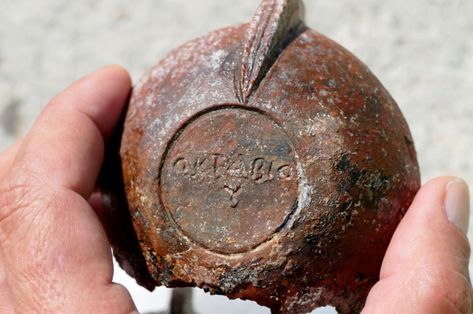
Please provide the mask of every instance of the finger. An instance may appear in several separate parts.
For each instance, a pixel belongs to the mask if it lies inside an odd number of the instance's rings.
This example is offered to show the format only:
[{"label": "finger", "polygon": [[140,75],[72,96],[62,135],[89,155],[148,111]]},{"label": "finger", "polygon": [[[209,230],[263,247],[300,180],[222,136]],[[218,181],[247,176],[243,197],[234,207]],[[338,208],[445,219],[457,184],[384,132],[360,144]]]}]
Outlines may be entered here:
[{"label": "finger", "polygon": [[17,155],[14,166],[18,169],[20,174],[28,173],[28,184],[59,186],[70,189],[87,198],[94,188],[96,178],[102,163],[104,147],[104,142],[111,134],[122,112],[131,88],[130,78],[127,72],[118,66],[110,66],[102,69],[77,82],[53,99],[40,116],[25,140]]},{"label": "finger", "polygon": [[380,280],[369,293],[364,313],[470,313],[472,309],[472,292],[468,269],[470,250],[466,235],[469,217],[469,203],[468,188],[463,181],[455,178],[446,177],[433,180],[426,184],[419,192],[410,208],[398,227],[389,246],[381,269]]}]

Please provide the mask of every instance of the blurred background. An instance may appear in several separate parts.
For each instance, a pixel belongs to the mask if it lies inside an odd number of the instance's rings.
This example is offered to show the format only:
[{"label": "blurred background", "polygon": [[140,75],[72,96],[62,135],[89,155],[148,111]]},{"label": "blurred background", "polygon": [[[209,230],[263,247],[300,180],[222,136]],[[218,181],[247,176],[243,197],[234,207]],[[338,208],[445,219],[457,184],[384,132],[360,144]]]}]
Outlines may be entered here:
[{"label": "blurred background", "polygon": [[[218,28],[249,21],[259,2],[255,0],[144,0],[137,1],[115,0],[91,0],[75,1],[53,0],[0,0],[0,152],[26,133],[41,110],[53,96],[78,78],[106,64],[120,64],[129,70],[134,82],[152,65],[178,45]],[[410,126],[417,149],[423,182],[435,176],[446,174],[460,176],[473,186],[473,78],[473,0],[468,0],[306,0],[306,19],[308,25],[338,42],[358,56],[378,77],[397,101]],[[194,294],[194,303],[198,313],[270,313],[252,302],[230,301],[223,297],[210,296],[197,289]],[[136,285],[134,281],[117,268],[115,279],[129,288],[140,311],[144,312],[167,309],[170,293],[165,287],[150,293]],[[333,309],[325,308],[315,313],[335,313]]]}]

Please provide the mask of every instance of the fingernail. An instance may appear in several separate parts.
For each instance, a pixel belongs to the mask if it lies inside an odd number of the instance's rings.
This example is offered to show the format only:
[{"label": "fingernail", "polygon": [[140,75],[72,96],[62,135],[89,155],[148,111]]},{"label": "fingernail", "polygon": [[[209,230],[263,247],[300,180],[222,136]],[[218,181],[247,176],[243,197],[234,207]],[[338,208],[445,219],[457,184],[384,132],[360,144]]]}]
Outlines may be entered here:
[{"label": "fingernail", "polygon": [[469,190],[467,184],[461,179],[454,179],[448,183],[446,188],[445,207],[447,217],[449,221],[459,228],[462,232],[467,233],[469,224]]}]

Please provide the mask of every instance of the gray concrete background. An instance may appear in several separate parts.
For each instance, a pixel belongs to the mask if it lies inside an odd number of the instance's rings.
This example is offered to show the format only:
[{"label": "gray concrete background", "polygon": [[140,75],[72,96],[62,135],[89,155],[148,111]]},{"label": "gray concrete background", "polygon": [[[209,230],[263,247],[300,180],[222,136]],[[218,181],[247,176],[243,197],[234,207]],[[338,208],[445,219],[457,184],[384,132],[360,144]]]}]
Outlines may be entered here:
[{"label": "gray concrete background", "polygon": [[[51,97],[81,76],[105,64],[118,63],[129,69],[135,82],[141,74],[174,47],[214,29],[248,21],[258,4],[255,0],[141,0],[134,1],[116,0],[91,0],[75,1],[53,0],[0,0],[0,151],[5,148],[26,132]],[[410,125],[417,148],[423,181],[438,175],[447,174],[461,176],[473,185],[473,71],[473,0],[306,0],[308,25],[344,45],[369,66],[396,99]],[[124,282],[129,286],[141,310],[164,306],[168,291],[161,289],[155,298],[134,285],[120,272],[116,280]],[[255,305],[242,305],[219,308],[216,301],[213,312],[234,312],[262,313]],[[197,302],[207,306],[213,302],[199,294]]]}]

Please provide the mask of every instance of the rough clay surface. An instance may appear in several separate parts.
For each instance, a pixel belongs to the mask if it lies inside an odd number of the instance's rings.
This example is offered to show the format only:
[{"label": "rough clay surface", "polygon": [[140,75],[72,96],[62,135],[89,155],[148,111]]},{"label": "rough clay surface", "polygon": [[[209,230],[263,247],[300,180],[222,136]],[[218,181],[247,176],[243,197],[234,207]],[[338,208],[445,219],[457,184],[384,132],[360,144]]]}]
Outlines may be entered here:
[{"label": "rough clay surface", "polygon": [[[217,28],[247,21],[258,4],[250,0],[236,2],[227,0],[180,0],[154,1],[150,0],[133,3],[125,1],[92,1],[68,2],[49,0],[39,2],[19,1],[0,1],[0,121],[0,149],[4,149],[27,130],[41,109],[54,94],[79,77],[103,64],[120,63],[130,70],[135,81],[151,65],[179,44]],[[466,0],[444,1],[439,0],[401,1],[312,1],[306,3],[307,25],[332,38],[353,52],[371,68],[397,101],[409,124],[416,144],[423,181],[438,175],[447,173],[461,176],[473,184],[473,131],[472,116],[473,66],[471,32],[473,28],[473,2]],[[138,303],[141,309],[150,308]]]},{"label": "rough clay surface", "polygon": [[[284,48],[251,97],[236,99],[241,43],[252,37],[245,25],[218,30],[181,46],[151,69],[137,85],[132,94],[120,149],[122,165],[106,173],[119,173],[121,167],[130,212],[147,268],[128,241],[117,240],[113,245],[121,251],[117,256],[123,265],[132,265],[134,277],[145,286],[164,285],[171,287],[197,286],[216,294],[252,300],[271,308],[274,313],[305,313],[319,306],[334,305],[342,313],[358,313],[370,288],[377,281],[382,258],[396,225],[407,209],[419,185],[418,168],[409,130],[395,103],[367,68],[346,50],[313,30],[304,29]],[[233,208],[227,201],[225,185],[241,188],[241,206]],[[276,219],[286,210],[284,222],[280,227],[261,233],[265,223]],[[107,188],[117,180],[104,180],[105,191],[121,199],[123,193],[120,188]],[[123,201],[117,201],[115,208],[128,212]],[[283,166],[286,170],[276,175],[270,168]],[[274,199],[279,201],[268,206],[266,199]],[[283,203],[297,194],[291,205]],[[247,185],[248,181],[257,182],[250,189]],[[264,58],[256,52],[255,61]],[[191,140],[188,131],[196,138]]]}]

